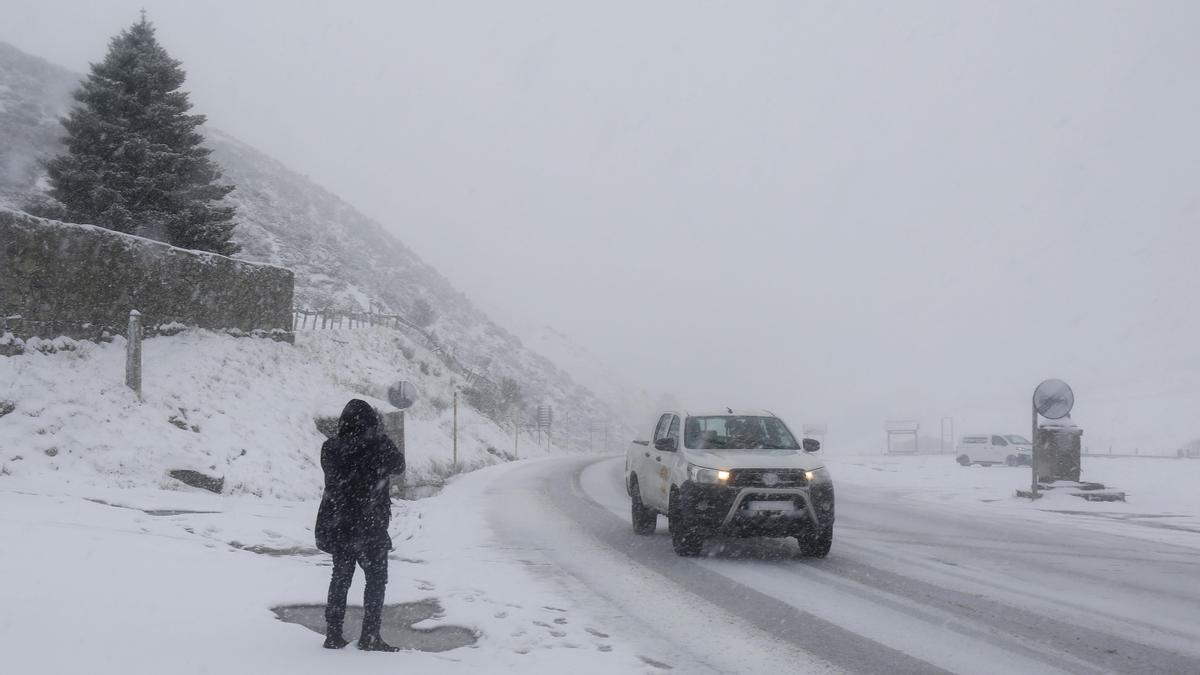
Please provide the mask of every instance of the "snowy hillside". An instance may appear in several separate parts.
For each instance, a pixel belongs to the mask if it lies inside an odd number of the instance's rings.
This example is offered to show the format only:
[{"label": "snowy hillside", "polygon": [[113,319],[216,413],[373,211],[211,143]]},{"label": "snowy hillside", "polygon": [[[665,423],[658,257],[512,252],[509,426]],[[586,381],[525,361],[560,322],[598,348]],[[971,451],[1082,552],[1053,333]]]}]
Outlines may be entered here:
[{"label": "snowy hillside", "polygon": [[[68,484],[128,487],[181,487],[166,472],[175,469],[191,470],[226,479],[224,492],[306,500],[320,494],[319,448],[324,439],[315,424],[318,417],[336,417],[347,400],[358,396],[387,411],[386,390],[397,378],[423,382],[422,397],[405,417],[410,483],[439,478],[451,473],[451,397],[457,377],[440,366],[435,355],[392,330],[380,329],[301,332],[294,347],[270,340],[235,338],[199,329],[144,342],[143,404],[124,385],[125,344],[122,337],[107,345],[67,340],[32,341],[24,355],[0,359],[0,399],[14,408],[0,419],[0,475],[26,477],[53,475]],[[459,410],[459,465],[466,469],[497,463],[513,455],[513,435],[464,405]],[[539,451],[527,442],[520,455]]]},{"label": "snowy hillside", "polygon": [[[519,339],[481,313],[449,281],[376,223],[336,196],[255,149],[216,130],[207,129],[207,141],[227,180],[238,186],[229,198],[238,208],[236,239],[244,248],[239,257],[282,265],[296,271],[296,306],[314,309],[379,310],[407,314],[420,299],[432,306],[437,317],[427,331],[462,364],[494,381],[510,377],[521,385],[527,408],[542,402],[556,406],[556,421],[566,433],[559,438],[579,446],[586,444],[587,430],[593,422],[623,426],[613,408],[547,359],[525,347]],[[22,207],[47,188],[39,163],[59,153],[62,130],[57,120],[71,106],[70,92],[80,77],[5,44],[0,44],[0,206]]]},{"label": "snowy hillside", "polygon": [[70,94],[78,83],[78,76],[38,58],[28,55],[0,41],[0,205],[18,205],[37,186],[43,172],[40,163],[51,158],[58,147],[63,131],[57,120],[66,104],[71,101]]}]

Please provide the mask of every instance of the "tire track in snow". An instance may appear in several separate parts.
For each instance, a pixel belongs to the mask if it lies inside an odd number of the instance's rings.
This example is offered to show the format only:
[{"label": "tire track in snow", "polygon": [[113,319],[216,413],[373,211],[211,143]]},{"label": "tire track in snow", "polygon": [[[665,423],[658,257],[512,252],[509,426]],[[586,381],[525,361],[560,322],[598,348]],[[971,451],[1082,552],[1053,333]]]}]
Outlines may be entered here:
[{"label": "tire track in snow", "polygon": [[[707,569],[767,594],[784,597],[799,610],[847,627],[855,632],[859,650],[883,643],[927,660],[926,669],[938,666],[957,671],[984,672],[1200,672],[1200,662],[1194,652],[1127,639],[1117,631],[1103,631],[1020,606],[999,602],[983,593],[954,590],[936,582],[938,571],[932,572],[933,582],[897,572],[897,566],[878,559],[887,554],[878,550],[867,556],[850,538],[835,540],[834,555],[822,561],[795,559],[794,548],[772,540],[726,540],[718,556],[681,563]],[[628,530],[621,479],[620,459],[594,463],[584,471],[582,497],[620,522],[625,534],[611,537],[611,545],[619,548],[640,540]],[[893,545],[901,552],[923,544],[919,537],[904,541],[905,532],[871,530],[869,519],[854,517],[855,527],[901,540]],[[819,645],[803,645],[806,649],[836,664],[858,670]],[[992,541],[971,522],[954,523],[990,546]],[[964,577],[963,568],[947,562],[943,570]],[[903,505],[890,501],[885,507],[902,510]],[[669,541],[661,541],[661,548],[671,555]],[[867,667],[864,672],[884,672]],[[1011,573],[1021,574],[1019,565]],[[1036,591],[1027,587],[1026,596]]]},{"label": "tire track in snow", "polygon": [[[832,670],[878,673],[939,673],[942,669],[885,645],[871,641],[819,617],[803,612],[771,595],[755,589],[675,555],[661,527],[659,537],[635,537],[625,521],[592,499],[580,484],[580,476],[595,458],[573,458],[531,464],[521,486],[504,485],[509,506],[497,506],[497,529],[509,538],[524,538],[552,558],[564,571],[612,602],[663,639],[674,643],[679,650],[703,656],[711,667],[724,672],[825,672]],[[563,522],[539,535],[518,520],[540,504],[552,509]],[[607,559],[594,563],[603,573],[589,573],[597,555]],[[592,543],[578,544],[580,535]],[[792,651],[795,657],[777,658]]]}]

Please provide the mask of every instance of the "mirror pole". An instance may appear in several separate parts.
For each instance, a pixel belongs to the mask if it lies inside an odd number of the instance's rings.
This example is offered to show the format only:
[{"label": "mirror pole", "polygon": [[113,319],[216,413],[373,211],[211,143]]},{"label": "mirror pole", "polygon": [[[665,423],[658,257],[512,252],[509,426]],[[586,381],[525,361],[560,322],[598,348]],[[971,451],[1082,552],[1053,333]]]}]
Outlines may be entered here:
[{"label": "mirror pole", "polygon": [[1038,474],[1037,470],[1038,444],[1038,413],[1035,399],[1031,399],[1032,417],[1032,422],[1031,465],[1031,501],[1038,499]]}]

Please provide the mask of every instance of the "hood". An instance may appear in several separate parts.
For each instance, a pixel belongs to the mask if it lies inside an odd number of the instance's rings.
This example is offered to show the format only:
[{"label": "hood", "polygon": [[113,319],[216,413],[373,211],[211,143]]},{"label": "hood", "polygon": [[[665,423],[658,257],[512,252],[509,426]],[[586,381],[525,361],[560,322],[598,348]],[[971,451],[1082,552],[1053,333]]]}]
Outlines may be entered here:
[{"label": "hood", "polygon": [[815,469],[824,465],[823,459],[801,450],[790,449],[786,450],[759,449],[753,450],[712,450],[683,448],[680,452],[683,458],[690,463],[706,468],[723,469],[797,469],[808,470]]},{"label": "hood", "polygon": [[338,436],[341,437],[362,435],[375,429],[379,426],[379,418],[373,407],[365,401],[358,399],[351,399],[344,408],[339,421]]}]

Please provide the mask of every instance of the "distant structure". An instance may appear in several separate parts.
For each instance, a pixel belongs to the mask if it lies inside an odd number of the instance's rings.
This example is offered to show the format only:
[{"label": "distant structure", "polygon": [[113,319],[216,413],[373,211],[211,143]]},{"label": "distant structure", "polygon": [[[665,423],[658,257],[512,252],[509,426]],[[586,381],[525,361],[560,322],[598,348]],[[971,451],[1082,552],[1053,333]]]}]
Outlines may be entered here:
[{"label": "distant structure", "polygon": [[[887,435],[887,454],[914,454],[919,452],[919,441],[918,434],[920,427],[920,422],[913,420],[890,420],[885,423],[884,428]],[[905,442],[911,438],[911,443]]]}]

